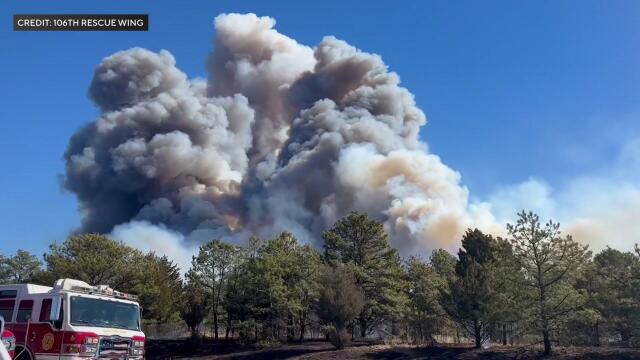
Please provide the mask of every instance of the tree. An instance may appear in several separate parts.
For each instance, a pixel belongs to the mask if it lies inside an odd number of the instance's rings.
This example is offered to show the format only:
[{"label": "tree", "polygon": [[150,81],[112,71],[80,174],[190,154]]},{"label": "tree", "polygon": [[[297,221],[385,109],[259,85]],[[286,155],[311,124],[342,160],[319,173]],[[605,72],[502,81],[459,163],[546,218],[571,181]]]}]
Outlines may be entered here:
[{"label": "tree", "polygon": [[557,329],[563,318],[580,307],[584,300],[574,286],[576,275],[590,256],[587,246],[580,245],[569,236],[561,237],[558,223],[549,222],[543,226],[536,214],[524,211],[518,214],[519,218],[515,225],[508,224],[507,229],[511,238],[514,255],[523,274],[523,285],[529,300],[536,312],[535,321],[536,328],[542,333],[545,354],[549,354],[551,350],[551,331]]},{"label": "tree", "polygon": [[144,310],[143,315],[144,319],[151,319],[161,323],[165,323],[176,316],[180,308],[180,298],[183,287],[179,267],[165,256],[160,257],[152,253],[148,253],[144,258],[144,270],[139,275],[139,279],[134,287],[133,291],[139,295],[139,301]]},{"label": "tree", "polygon": [[363,288],[365,296],[365,305],[358,317],[358,321],[361,337],[366,337],[373,327],[387,320],[393,321],[400,318],[407,301],[405,289],[406,285],[399,255],[390,245],[382,224],[369,218],[365,213],[353,212],[338,221],[333,228],[323,233],[324,245],[324,257],[328,264],[334,265],[340,263],[354,267],[357,285]]},{"label": "tree", "polygon": [[16,284],[29,282],[41,272],[42,264],[36,257],[27,251],[19,249],[13,257],[7,257],[0,255],[0,284]]},{"label": "tree", "polygon": [[209,294],[210,300],[210,309],[213,316],[214,334],[215,339],[218,340],[219,318],[223,309],[222,303],[227,287],[229,275],[237,264],[237,260],[240,252],[237,246],[222,242],[219,240],[214,240],[201,246],[197,255],[193,257],[192,264],[192,268],[187,275],[190,280],[206,288]]},{"label": "tree", "polygon": [[519,264],[513,253],[512,247],[509,241],[501,238],[497,238],[495,243],[494,256],[494,260],[489,268],[488,274],[490,277],[490,281],[494,296],[492,300],[493,305],[496,310],[493,315],[493,319],[497,327],[496,332],[500,332],[502,344],[506,346],[510,337],[512,340],[522,332],[530,316],[528,309],[522,305],[526,302],[522,291],[519,285],[524,283],[523,274],[519,270]]},{"label": "tree", "polygon": [[267,242],[259,251],[259,259],[257,263],[258,277],[262,286],[262,312],[266,317],[267,326],[274,338],[280,338],[282,328],[286,331],[286,335],[289,340],[294,339],[296,327],[299,331],[299,339],[303,339],[309,311],[317,298],[318,286],[317,281],[320,262],[320,256],[316,251],[307,245],[301,247],[294,236],[285,232]]},{"label": "tree", "polygon": [[607,326],[613,334],[620,336],[623,346],[631,346],[633,337],[640,336],[640,289],[640,279],[638,269],[640,269],[640,257],[631,252],[622,252],[618,250],[608,248],[603,250],[594,257],[593,264],[593,278],[596,282],[593,286],[594,290],[593,301],[594,308],[601,314]]},{"label": "tree", "polygon": [[190,329],[192,338],[198,337],[198,327],[203,321],[207,314],[208,308],[208,298],[205,292],[201,286],[192,282],[187,282],[184,287],[182,292],[180,313],[181,317]]},{"label": "tree", "polygon": [[46,266],[46,272],[42,278],[46,278],[49,286],[53,280],[61,278],[72,278],[84,281],[92,285],[108,285],[120,291],[133,292],[145,264],[144,256],[141,252],[131,247],[113,240],[102,234],[90,233],[71,236],[61,244],[50,244],[49,252],[44,255]]},{"label": "tree", "polygon": [[320,254],[309,245],[305,245],[297,249],[298,254],[297,259],[298,259],[295,270],[298,276],[293,285],[293,294],[296,301],[296,307],[297,317],[299,324],[299,340],[303,341],[307,326],[309,322],[309,316],[312,309],[318,300],[320,284],[318,283],[320,274],[321,260]]},{"label": "tree", "polygon": [[329,324],[331,327],[329,334],[332,344],[339,349],[345,346],[349,338],[346,329],[347,324],[351,321],[361,312],[364,305],[364,294],[361,288],[355,284],[356,280],[352,272],[348,270],[345,266],[338,265],[337,267],[325,266],[324,265],[320,279],[320,285],[321,289],[316,311],[319,317],[325,324]]},{"label": "tree", "polygon": [[263,241],[256,237],[251,237],[247,246],[241,249],[238,260],[238,264],[229,275],[228,286],[225,296],[225,304],[227,315],[228,329],[232,331],[238,330],[239,337],[243,341],[250,339],[253,336],[257,341],[258,335],[258,322],[262,317],[261,309],[263,293],[263,284],[261,283],[258,265],[259,259],[259,252],[263,245]]},{"label": "tree", "polygon": [[427,264],[415,257],[410,257],[405,264],[406,270],[408,287],[407,290],[407,296],[409,300],[407,311],[405,316],[414,339],[422,342],[426,341],[430,342],[434,342],[433,333],[446,322],[446,314],[440,304],[440,293],[439,289],[444,285],[444,279],[439,275],[431,264]]},{"label": "tree", "polygon": [[443,306],[452,319],[461,325],[464,330],[474,338],[476,348],[480,348],[484,341],[488,339],[492,333],[495,320],[497,296],[493,288],[491,273],[495,262],[496,240],[489,235],[483,234],[479,229],[466,231],[462,241],[462,246],[458,253],[458,260],[455,267],[455,276],[450,284],[449,291],[444,294]]},{"label": "tree", "polygon": [[455,256],[443,249],[434,249],[430,257],[430,264],[433,269],[440,277],[442,279],[448,282],[450,280],[454,279],[456,275],[455,272],[456,264],[457,260]]},{"label": "tree", "polygon": [[111,239],[102,234],[78,234],[70,237],[61,244],[51,244],[49,252],[44,255],[46,270],[37,276],[38,282],[50,286],[54,280],[61,278],[71,278],[84,281],[91,285],[108,285],[117,290],[138,295],[140,303],[144,309],[142,317],[160,322],[165,322],[176,315],[179,309],[179,302],[181,287],[181,277],[178,267],[165,256],[159,257],[153,253],[145,254],[129,246]]}]

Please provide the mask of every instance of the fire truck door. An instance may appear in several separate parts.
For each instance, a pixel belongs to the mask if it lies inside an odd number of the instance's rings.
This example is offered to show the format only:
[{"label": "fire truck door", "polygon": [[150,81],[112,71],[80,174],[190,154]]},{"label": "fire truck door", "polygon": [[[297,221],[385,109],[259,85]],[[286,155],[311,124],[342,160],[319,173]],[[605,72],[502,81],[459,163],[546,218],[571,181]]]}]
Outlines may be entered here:
[{"label": "fire truck door", "polygon": [[36,355],[36,358],[46,360],[59,359],[61,350],[63,331],[56,328],[51,320],[52,304],[52,299],[46,298],[41,301],[39,316],[30,325],[28,333],[28,345]]},{"label": "fire truck door", "polygon": [[34,323],[32,328],[29,329],[29,333],[28,344],[30,348],[36,356],[37,359],[48,360],[59,359],[60,355],[63,332],[55,330],[49,323]]}]

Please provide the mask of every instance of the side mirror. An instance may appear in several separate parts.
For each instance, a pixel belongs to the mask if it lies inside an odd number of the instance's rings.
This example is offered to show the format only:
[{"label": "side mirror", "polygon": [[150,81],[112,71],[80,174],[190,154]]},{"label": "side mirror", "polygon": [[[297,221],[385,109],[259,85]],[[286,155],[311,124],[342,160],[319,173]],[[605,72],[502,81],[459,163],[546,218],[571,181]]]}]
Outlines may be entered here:
[{"label": "side mirror", "polygon": [[4,317],[0,316],[0,336],[4,333],[5,323]]}]

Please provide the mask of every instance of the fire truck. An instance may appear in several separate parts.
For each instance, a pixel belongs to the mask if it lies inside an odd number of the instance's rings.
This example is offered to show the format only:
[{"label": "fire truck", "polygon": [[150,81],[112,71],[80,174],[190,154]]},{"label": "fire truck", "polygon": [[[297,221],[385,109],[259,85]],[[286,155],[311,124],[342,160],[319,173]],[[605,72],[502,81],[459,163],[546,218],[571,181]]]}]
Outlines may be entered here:
[{"label": "fire truck", "polygon": [[6,321],[6,326],[15,336],[15,359],[21,360],[78,359],[144,359],[145,336],[141,329],[140,307],[135,296],[114,290],[105,285],[93,286],[82,281],[71,279],[61,279],[56,281],[53,287],[49,287],[30,284],[0,285],[0,314]]}]

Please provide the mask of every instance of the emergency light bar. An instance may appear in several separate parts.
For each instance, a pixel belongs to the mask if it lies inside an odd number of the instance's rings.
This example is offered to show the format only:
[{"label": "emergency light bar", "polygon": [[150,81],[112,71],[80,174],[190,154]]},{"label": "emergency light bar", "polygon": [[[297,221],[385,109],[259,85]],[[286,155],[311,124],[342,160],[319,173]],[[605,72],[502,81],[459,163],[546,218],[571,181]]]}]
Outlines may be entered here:
[{"label": "emergency light bar", "polygon": [[134,295],[114,290],[107,285],[103,285],[93,286],[83,281],[71,279],[59,279],[54,286],[54,289],[60,291],[64,290],[81,293],[90,294],[94,294],[112,297],[126,300],[137,301],[138,297]]},{"label": "emergency light bar", "polygon": [[134,295],[114,290],[105,286],[95,286],[87,288],[87,287],[76,286],[72,286],[70,291],[89,294],[95,294],[107,296],[126,300],[137,301],[138,297]]}]

